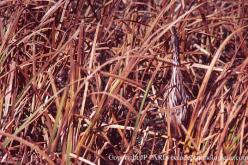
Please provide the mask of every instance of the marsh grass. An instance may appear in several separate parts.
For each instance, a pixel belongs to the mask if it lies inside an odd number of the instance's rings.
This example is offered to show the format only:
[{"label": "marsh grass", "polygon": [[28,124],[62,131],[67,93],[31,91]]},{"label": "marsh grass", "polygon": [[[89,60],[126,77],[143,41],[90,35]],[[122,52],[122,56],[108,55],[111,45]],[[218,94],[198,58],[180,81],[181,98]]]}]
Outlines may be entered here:
[{"label": "marsh grass", "polygon": [[[248,79],[247,75],[248,69],[248,35],[247,31],[248,15],[248,2],[239,0],[235,1],[224,0],[195,2],[182,0],[178,15],[174,16],[174,11],[178,4],[174,1],[124,1],[119,0],[109,1],[91,0],[27,1],[1,0],[0,5],[0,158],[1,163],[42,164],[105,164],[125,164],[129,163],[138,164],[176,164],[192,163],[203,164],[246,164],[248,157],[248,126],[247,122],[248,108]],[[172,50],[170,42],[170,30],[172,26],[176,26],[180,40],[180,49],[181,67],[184,77],[184,84],[190,95],[187,125],[180,125],[184,138],[173,137],[169,125],[168,119],[170,108],[162,106],[164,101],[163,95],[169,88],[171,72],[171,58]],[[165,156],[175,156],[175,160],[167,160]]]}]

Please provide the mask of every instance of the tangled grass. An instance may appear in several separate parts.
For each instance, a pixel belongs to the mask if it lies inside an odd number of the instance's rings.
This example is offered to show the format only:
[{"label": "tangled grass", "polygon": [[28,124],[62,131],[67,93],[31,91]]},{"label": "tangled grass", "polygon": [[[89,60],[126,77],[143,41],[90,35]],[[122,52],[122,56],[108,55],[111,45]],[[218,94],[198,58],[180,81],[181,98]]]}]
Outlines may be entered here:
[{"label": "tangled grass", "polygon": [[[248,35],[247,31],[248,19],[248,2],[244,0],[231,1],[227,0],[206,1],[182,0],[178,2],[174,0],[139,1],[123,0],[17,0],[1,0],[0,5],[0,162],[8,164],[84,164],[181,164],[187,163],[208,164],[239,164],[247,162],[248,148],[248,105]],[[190,94],[187,124],[179,126],[184,136],[180,138],[174,137],[171,132],[167,118],[171,109],[162,105],[164,101],[163,95],[168,90],[171,73],[171,60],[172,48],[170,42],[171,35],[170,30],[172,26],[176,26],[180,40],[180,49],[181,67],[185,87]]]}]

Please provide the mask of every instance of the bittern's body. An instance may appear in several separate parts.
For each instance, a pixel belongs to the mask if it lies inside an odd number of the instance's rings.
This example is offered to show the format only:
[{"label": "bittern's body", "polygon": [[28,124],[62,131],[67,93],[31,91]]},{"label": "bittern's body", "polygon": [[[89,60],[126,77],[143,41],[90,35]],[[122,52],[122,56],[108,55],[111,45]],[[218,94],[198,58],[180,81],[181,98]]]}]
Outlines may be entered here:
[{"label": "bittern's body", "polygon": [[[170,114],[171,124],[173,129],[174,129],[178,128],[178,124],[184,124],[186,119],[187,109],[186,104],[188,97],[185,88],[183,84],[183,77],[182,73],[180,69],[179,47],[179,40],[176,31],[175,27],[172,27],[171,32],[172,32],[171,43],[173,49],[172,62],[173,66],[172,67],[172,71],[171,78],[168,91],[166,94],[165,98],[167,98],[167,107],[171,109]],[[179,108],[174,108],[177,107]]]}]

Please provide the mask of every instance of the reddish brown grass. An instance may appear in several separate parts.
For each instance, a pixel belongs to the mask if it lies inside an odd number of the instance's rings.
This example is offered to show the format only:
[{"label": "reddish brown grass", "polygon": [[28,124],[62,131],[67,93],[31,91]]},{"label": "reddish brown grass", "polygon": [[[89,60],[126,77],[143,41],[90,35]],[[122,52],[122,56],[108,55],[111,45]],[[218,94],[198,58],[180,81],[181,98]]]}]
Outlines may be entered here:
[{"label": "reddish brown grass", "polygon": [[[248,123],[247,119],[248,111],[248,32],[248,2],[243,0],[232,1],[228,0],[205,1],[181,0],[181,6],[175,1],[158,0],[154,1],[104,0],[46,0],[42,1],[30,0],[1,0],[0,5],[0,158],[1,163],[40,164],[105,164],[173,164],[195,163],[200,164],[245,164],[248,160]],[[167,118],[171,109],[163,106],[163,96],[169,86],[171,70],[171,58],[172,50],[170,42],[170,29],[173,25],[177,28],[180,44],[181,67],[184,77],[185,86],[190,95],[187,125],[180,126],[184,136],[180,138],[172,136]]]}]

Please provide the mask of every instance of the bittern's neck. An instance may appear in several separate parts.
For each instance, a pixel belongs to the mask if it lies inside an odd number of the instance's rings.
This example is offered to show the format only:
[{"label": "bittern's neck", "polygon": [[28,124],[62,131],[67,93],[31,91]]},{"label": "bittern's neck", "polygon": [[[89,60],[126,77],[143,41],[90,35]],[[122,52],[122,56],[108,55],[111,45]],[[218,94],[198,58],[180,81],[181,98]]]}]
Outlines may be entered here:
[{"label": "bittern's neck", "polygon": [[172,61],[173,65],[180,65],[179,52],[180,52],[179,47],[179,39],[177,35],[176,28],[173,26],[171,29],[172,36],[171,37],[171,42],[173,51],[172,56]]}]

